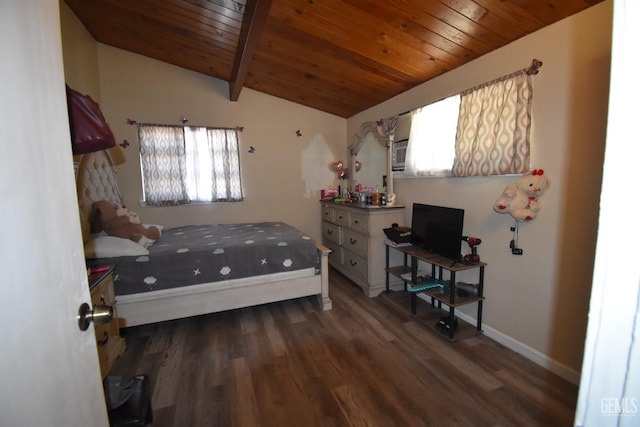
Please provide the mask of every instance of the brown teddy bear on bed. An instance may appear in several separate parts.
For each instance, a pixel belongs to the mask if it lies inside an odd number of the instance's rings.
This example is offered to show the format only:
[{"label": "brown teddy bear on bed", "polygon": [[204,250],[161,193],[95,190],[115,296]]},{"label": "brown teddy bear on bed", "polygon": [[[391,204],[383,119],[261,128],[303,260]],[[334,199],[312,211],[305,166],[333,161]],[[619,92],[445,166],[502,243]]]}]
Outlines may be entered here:
[{"label": "brown teddy bear on bed", "polygon": [[98,233],[103,231],[111,236],[129,239],[145,247],[148,246],[151,240],[157,240],[160,236],[160,230],[154,226],[146,227],[140,223],[138,215],[133,212],[129,212],[125,207],[120,206],[113,202],[105,200],[93,202],[92,209],[92,233]]}]

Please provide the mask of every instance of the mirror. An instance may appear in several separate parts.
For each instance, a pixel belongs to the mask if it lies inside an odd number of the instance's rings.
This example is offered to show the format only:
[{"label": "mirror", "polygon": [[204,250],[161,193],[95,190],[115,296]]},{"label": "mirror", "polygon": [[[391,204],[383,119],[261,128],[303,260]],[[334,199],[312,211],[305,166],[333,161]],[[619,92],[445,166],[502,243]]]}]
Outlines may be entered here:
[{"label": "mirror", "polygon": [[[352,190],[359,183],[366,187],[374,187],[378,186],[380,190],[385,191],[390,194],[394,192],[393,187],[393,170],[403,170],[404,158],[406,150],[406,141],[409,137],[411,114],[408,112],[379,120],[375,122],[366,122],[361,125],[354,136],[354,140],[349,149],[351,157],[349,163],[351,171],[356,171],[355,164],[356,160],[361,163],[360,171],[352,173],[349,178],[349,186]],[[397,143],[394,147],[394,141],[405,141],[404,150]],[[384,188],[383,176],[386,176],[386,188]]]},{"label": "mirror", "polygon": [[387,175],[387,185],[386,192],[390,194],[394,192],[393,187],[393,171],[403,172],[404,168],[404,159],[411,126],[411,112],[406,112],[386,119],[381,119],[376,122],[366,122],[362,124],[354,136],[354,140],[349,149],[351,157],[349,163],[351,170],[355,171],[355,161],[358,160],[362,166],[358,172],[349,176],[349,185],[352,190],[358,183],[375,188],[376,184],[383,191],[382,176]]},{"label": "mirror", "polygon": [[[356,185],[360,183],[365,187],[371,187],[375,189],[376,185],[383,192],[383,176],[391,177],[389,150],[387,141],[387,137],[378,132],[378,127],[376,122],[365,122],[359,128],[354,137],[354,141],[349,147],[350,158],[349,163],[349,167],[350,171],[356,171],[355,163],[357,159],[361,164],[360,171],[349,174],[349,188],[354,189]],[[387,185],[390,181],[387,177]]]},{"label": "mirror", "polygon": [[386,146],[383,147],[377,140],[373,133],[368,133],[364,138],[361,148],[357,155],[357,159],[361,164],[360,170],[355,173],[353,185],[360,183],[365,187],[371,187],[375,189],[376,185],[382,192],[383,188],[383,176],[387,174],[386,166],[387,154]]}]

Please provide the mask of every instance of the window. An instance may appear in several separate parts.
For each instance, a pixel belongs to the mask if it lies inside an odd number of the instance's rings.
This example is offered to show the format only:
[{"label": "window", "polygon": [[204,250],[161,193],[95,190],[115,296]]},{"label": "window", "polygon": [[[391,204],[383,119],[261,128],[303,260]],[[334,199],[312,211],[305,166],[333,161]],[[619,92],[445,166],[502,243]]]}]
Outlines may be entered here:
[{"label": "window", "polygon": [[413,176],[483,176],[522,173],[528,171],[530,155],[529,140],[531,121],[531,76],[523,70],[516,73],[421,108],[412,112],[411,127],[405,165],[405,174]]},{"label": "window", "polygon": [[166,206],[187,204],[193,202],[235,202],[243,200],[240,176],[239,147],[237,130],[202,127],[153,125],[139,124],[138,131],[140,146],[140,157],[143,186],[143,197],[146,204],[153,206]]},{"label": "window", "polygon": [[455,154],[455,133],[458,120],[460,104],[460,96],[456,95],[415,110],[411,114],[411,127],[405,162],[405,172],[414,176],[450,176]]}]

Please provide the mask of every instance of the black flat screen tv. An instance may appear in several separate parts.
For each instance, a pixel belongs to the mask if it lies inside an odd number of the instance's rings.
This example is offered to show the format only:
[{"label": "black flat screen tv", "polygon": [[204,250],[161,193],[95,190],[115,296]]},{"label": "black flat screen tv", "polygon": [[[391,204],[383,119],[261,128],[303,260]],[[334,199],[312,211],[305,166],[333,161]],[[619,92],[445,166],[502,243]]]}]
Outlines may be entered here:
[{"label": "black flat screen tv", "polygon": [[415,203],[413,204],[411,233],[411,244],[454,261],[459,261],[461,258],[461,242],[463,230],[464,214],[464,210],[462,209]]}]

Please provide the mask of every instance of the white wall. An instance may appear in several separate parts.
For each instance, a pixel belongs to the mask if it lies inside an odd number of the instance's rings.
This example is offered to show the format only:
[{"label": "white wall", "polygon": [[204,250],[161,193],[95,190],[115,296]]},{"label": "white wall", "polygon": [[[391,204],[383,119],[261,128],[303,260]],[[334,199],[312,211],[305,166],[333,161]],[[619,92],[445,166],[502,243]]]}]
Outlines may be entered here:
[{"label": "white wall", "polygon": [[[228,100],[228,83],[216,79],[98,43],[98,49],[102,102],[101,107],[119,144],[126,139],[131,145],[123,151],[126,157],[118,177],[125,201],[132,209],[137,210],[144,220],[167,225],[281,220],[290,223],[320,241],[320,189],[333,184],[335,177],[328,164],[340,157],[345,145],[346,120],[245,88],[236,103]],[[240,137],[240,158],[245,201],[241,203],[160,208],[142,208],[137,204],[142,197],[136,126],[127,125],[127,118],[142,123],[179,124],[183,116],[188,118],[190,124],[219,127],[243,127]],[[316,153],[313,162],[303,161],[308,152]],[[252,145],[256,149],[252,155],[248,151]],[[302,136],[296,135],[298,129]]]},{"label": "white wall", "polygon": [[466,209],[464,233],[482,238],[479,254],[488,265],[486,272],[485,332],[571,380],[577,381],[581,365],[594,256],[606,121],[610,56],[612,1],[606,1],[587,10],[530,35],[348,119],[348,133],[351,138],[361,123],[413,109],[527,66],[536,58],[544,62],[540,72],[534,79],[532,144],[532,168],[542,168],[552,181],[552,187],[541,197],[542,209],[536,221],[520,226],[519,245],[524,251],[524,256],[512,256],[509,248],[514,222],[511,217],[494,213],[491,206],[505,186],[514,181],[517,177],[442,178],[394,180],[394,188],[400,201],[409,207],[415,202],[436,204]]},{"label": "white wall", "polygon": [[97,49],[96,42],[90,34],[67,5],[61,0],[60,5],[61,36],[63,47],[63,54],[65,81],[71,88],[84,94],[92,97],[95,101],[100,102],[100,93],[98,63]]}]

